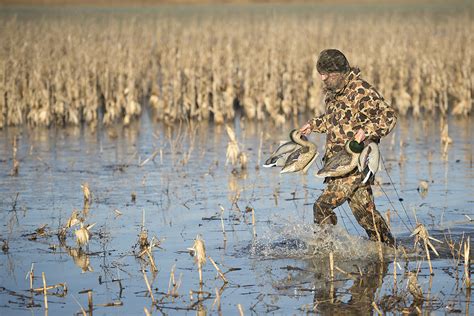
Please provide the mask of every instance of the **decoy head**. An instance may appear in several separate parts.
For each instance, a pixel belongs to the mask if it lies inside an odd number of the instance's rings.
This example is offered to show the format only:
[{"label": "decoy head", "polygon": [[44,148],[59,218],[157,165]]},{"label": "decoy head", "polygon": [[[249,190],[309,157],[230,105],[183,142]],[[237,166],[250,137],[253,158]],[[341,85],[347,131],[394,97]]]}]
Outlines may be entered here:
[{"label": "decoy head", "polygon": [[307,141],[308,141],[308,139],[304,134],[303,136],[299,130],[300,129],[293,129],[290,133],[289,138],[294,142],[300,144],[300,140]]},{"label": "decoy head", "polygon": [[300,137],[299,133],[300,134],[298,129],[294,129],[290,132],[289,137],[293,142],[297,142],[294,140],[296,140]]}]

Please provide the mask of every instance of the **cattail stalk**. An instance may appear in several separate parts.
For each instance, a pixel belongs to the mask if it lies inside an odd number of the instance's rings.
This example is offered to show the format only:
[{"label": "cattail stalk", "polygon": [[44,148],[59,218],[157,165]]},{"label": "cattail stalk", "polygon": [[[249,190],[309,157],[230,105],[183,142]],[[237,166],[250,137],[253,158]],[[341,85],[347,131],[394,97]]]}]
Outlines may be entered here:
[{"label": "cattail stalk", "polygon": [[170,275],[168,287],[168,292],[167,290],[168,295],[173,294],[175,293],[171,292],[170,294],[170,289],[172,284],[173,286],[173,290],[176,284],[175,279],[175,269],[176,265],[173,265],[171,270]]},{"label": "cattail stalk", "polygon": [[[47,291],[50,290],[62,287],[64,291],[67,292],[67,288],[66,283],[58,283],[58,284],[47,286],[46,289]],[[44,285],[43,287],[37,288],[32,288],[31,290],[35,292],[43,292],[44,290]]]},{"label": "cattail stalk", "polygon": [[44,272],[42,272],[43,287],[44,303],[45,310],[48,310],[48,303],[47,292],[47,288],[45,276]]},{"label": "cattail stalk", "polygon": [[240,316],[244,316],[244,314],[243,309],[241,304],[237,304],[237,306],[239,313]]},{"label": "cattail stalk", "polygon": [[91,194],[88,183],[83,183],[81,186],[83,192],[84,208],[88,208],[88,207],[91,202]]},{"label": "cattail stalk", "polygon": [[143,275],[145,283],[147,287],[149,293],[152,300],[153,305],[154,304],[156,303],[153,293],[152,289],[149,282],[146,274],[144,270],[142,270]]},{"label": "cattail stalk", "polygon": [[13,166],[11,171],[11,175],[13,176],[17,176],[19,172],[19,162],[17,159],[17,140],[16,135],[13,139]]},{"label": "cattail stalk", "polygon": [[33,290],[33,286],[34,274],[34,263],[32,263],[31,268],[29,274],[30,291]]},{"label": "cattail stalk", "polygon": [[430,275],[433,275],[433,270],[431,261],[430,254],[427,243],[424,242],[424,246],[427,257],[428,264],[429,264]]},{"label": "cattail stalk", "polygon": [[88,293],[88,301],[89,313],[92,314],[93,308],[93,303],[92,290],[89,290]]},{"label": "cattail stalk", "polygon": [[227,240],[225,228],[224,223],[223,215],[225,210],[223,206],[221,204],[220,206],[221,212],[220,216],[221,226],[224,238],[224,242],[228,241]]},{"label": "cattail stalk", "polygon": [[145,307],[144,308],[144,312],[146,316],[151,316],[152,315],[149,310]]},{"label": "cattail stalk", "polygon": [[149,248],[145,250],[145,251],[148,256],[152,270],[154,273],[157,272],[158,272],[158,268],[157,268],[152,254],[151,253],[150,248],[152,247],[149,247]]},{"label": "cattail stalk", "polygon": [[334,281],[334,256],[333,252],[330,252],[329,255],[330,272],[330,275],[331,281]]},{"label": "cattail stalk", "polygon": [[470,290],[471,286],[470,269],[470,236],[468,236],[466,241],[464,243],[464,281],[466,288]]},{"label": "cattail stalk", "polygon": [[228,281],[225,276],[222,272],[221,270],[215,262],[210,256],[206,257],[208,258],[215,268],[218,273],[218,274],[225,284],[229,282]]},{"label": "cattail stalk", "polygon": [[197,235],[192,248],[188,248],[194,253],[195,261],[198,267],[199,278],[200,284],[201,285],[203,284],[202,271],[202,266],[205,264],[206,260],[206,253],[204,241],[202,239],[200,235]]},{"label": "cattail stalk", "polygon": [[212,308],[217,304],[217,311],[220,312],[221,310],[221,296],[220,292],[216,287],[215,289],[216,297],[213,303]]},{"label": "cattail stalk", "polygon": [[382,313],[378,307],[375,301],[374,302],[373,300],[372,305],[377,313],[379,315],[383,315]]}]

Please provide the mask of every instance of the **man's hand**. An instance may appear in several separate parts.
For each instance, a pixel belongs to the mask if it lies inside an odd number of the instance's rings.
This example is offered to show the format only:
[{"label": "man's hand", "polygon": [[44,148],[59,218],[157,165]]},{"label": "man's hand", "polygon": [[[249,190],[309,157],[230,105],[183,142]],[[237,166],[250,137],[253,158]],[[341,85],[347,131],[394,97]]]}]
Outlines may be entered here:
[{"label": "man's hand", "polygon": [[360,143],[365,140],[366,135],[365,137],[365,133],[363,129],[359,129],[356,133],[356,136],[355,134],[354,139],[359,143]]},{"label": "man's hand", "polygon": [[313,130],[312,125],[308,122],[299,129],[301,130],[299,130],[302,135],[309,135],[312,131]]}]

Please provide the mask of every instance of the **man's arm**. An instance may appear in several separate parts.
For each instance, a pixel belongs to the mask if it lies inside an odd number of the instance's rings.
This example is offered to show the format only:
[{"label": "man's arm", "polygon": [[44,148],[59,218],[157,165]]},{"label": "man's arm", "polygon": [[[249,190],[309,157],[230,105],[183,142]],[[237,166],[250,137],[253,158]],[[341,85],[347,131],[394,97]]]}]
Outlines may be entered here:
[{"label": "man's arm", "polygon": [[326,133],[327,129],[326,124],[328,115],[327,114],[323,114],[321,115],[313,118],[300,128],[300,132],[305,135],[312,133],[310,132]]}]

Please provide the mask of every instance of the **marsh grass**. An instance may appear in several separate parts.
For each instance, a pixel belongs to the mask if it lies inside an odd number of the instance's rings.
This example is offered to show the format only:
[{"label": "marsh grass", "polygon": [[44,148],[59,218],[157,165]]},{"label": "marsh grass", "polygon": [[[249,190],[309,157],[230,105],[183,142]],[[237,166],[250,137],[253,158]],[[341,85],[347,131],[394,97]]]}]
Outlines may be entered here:
[{"label": "marsh grass", "polygon": [[322,13],[310,7],[302,13],[286,14],[282,11],[260,10],[255,12],[249,7],[236,14],[210,9],[181,16],[171,10],[165,15],[147,16],[103,14],[82,15],[72,18],[66,14],[31,18],[17,18],[8,14],[0,18],[0,96],[0,128],[11,125],[56,126],[87,124],[93,128],[100,123],[111,126],[118,121],[128,127],[147,107],[152,110],[156,119],[168,122],[196,120],[201,121],[213,120],[217,125],[233,119],[240,114],[249,119],[266,120],[278,125],[301,113],[319,114],[324,111],[321,84],[314,66],[317,53],[328,46],[344,50],[352,64],[360,66],[366,79],[374,84],[389,103],[393,104],[402,115],[412,113],[416,116],[424,116],[434,112],[466,116],[472,111],[472,66],[470,62],[473,27],[467,12],[453,10],[444,14],[428,9],[422,12],[401,11],[397,12],[356,10],[348,17],[334,8]]}]

